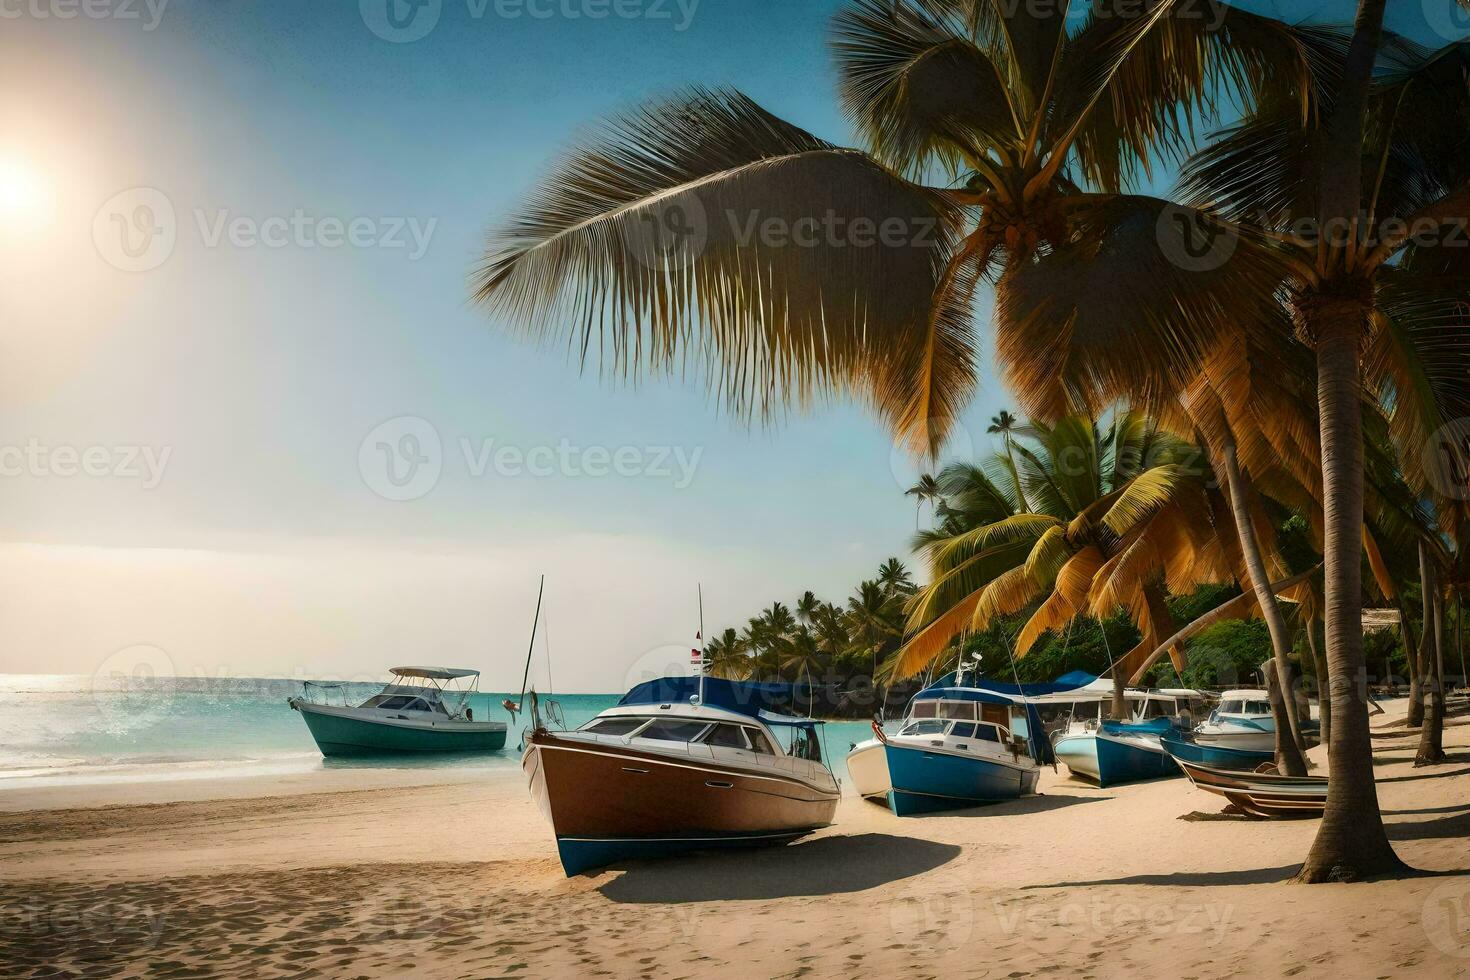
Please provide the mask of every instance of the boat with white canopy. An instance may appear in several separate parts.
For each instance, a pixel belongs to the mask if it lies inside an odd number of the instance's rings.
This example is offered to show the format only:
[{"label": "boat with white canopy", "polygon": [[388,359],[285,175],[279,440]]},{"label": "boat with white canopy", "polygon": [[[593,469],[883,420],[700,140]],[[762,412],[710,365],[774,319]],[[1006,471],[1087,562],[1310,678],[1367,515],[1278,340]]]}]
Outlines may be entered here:
[{"label": "boat with white canopy", "polygon": [[472,669],[416,666],[391,667],[392,680],[374,695],[356,706],[348,703],[345,685],[305,681],[303,694],[287,700],[292,709],[300,712],[323,755],[328,757],[398,753],[500,751],[505,745],[508,725],[487,720],[475,721],[470,698],[478,689],[479,672]]}]

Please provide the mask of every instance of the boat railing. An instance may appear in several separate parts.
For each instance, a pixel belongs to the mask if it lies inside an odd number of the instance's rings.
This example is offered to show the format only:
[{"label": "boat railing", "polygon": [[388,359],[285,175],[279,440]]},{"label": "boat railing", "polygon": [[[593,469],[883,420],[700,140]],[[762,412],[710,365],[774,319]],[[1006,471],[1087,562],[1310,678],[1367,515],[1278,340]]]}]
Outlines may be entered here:
[{"label": "boat railing", "polygon": [[352,707],[348,694],[347,685],[343,683],[327,682],[304,681],[302,693],[299,697],[304,702],[326,706]]}]

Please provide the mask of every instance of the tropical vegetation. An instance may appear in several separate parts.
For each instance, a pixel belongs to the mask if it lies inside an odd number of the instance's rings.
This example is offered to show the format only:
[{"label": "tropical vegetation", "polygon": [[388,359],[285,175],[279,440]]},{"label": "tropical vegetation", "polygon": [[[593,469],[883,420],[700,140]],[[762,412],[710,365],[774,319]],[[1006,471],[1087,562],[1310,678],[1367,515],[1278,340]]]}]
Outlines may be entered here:
[{"label": "tropical vegetation", "polygon": [[[973,303],[982,283],[994,290],[995,360],[1033,435],[996,416],[997,459],[954,463],[912,494],[936,519],[920,547],[932,577],[911,599],[893,678],[927,669],[1015,615],[1011,664],[1085,614],[1112,623],[1123,609],[1140,636],[1121,659],[1134,674],[1168,651],[1183,672],[1189,647],[1228,619],[1260,614],[1267,629],[1284,768],[1300,766],[1292,670],[1326,675],[1330,784],[1327,812],[1299,879],[1314,882],[1395,872],[1402,867],[1383,830],[1373,779],[1361,610],[1366,596],[1398,608],[1425,764],[1438,762],[1449,613],[1464,586],[1470,374],[1468,251],[1456,236],[1470,210],[1470,45],[1425,50],[1383,28],[1385,0],[1359,0],[1355,22],[1339,27],[1292,26],[1211,0],[1097,0],[1041,5],[982,0],[847,0],[832,29],[844,107],[868,143],[866,151],[841,148],[789,124],[736,91],[693,91],[621,116],[570,156],[495,240],[475,278],[475,295],[536,339],[556,338],[630,376],[700,366],[720,402],[761,420],[827,395],[860,399],[914,452],[934,458],[975,391],[980,353]],[[806,641],[775,606],[756,650],[762,670],[808,664]],[[1167,601],[1208,580],[1239,592],[1174,631]],[[1109,462],[1107,437],[1117,433],[1166,447],[1164,461],[1126,472]],[[859,614],[849,632],[877,663],[896,639]],[[1292,563],[1272,540],[1294,514],[1315,564]],[[836,216],[844,229],[885,228],[867,240],[782,234]],[[1173,201],[1136,192],[1141,180],[1177,166],[1181,179]],[[1082,466],[1057,466],[1057,440],[1091,453]]]}]

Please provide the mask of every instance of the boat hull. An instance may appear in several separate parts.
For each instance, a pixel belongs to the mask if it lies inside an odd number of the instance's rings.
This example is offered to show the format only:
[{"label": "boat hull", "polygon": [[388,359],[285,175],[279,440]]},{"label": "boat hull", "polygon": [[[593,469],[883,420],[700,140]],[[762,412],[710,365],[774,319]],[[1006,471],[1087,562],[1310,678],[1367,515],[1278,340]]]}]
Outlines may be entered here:
[{"label": "boat hull", "polygon": [[553,826],[563,870],[569,877],[607,864],[668,856],[688,851],[785,843],[831,824],[839,798],[835,781],[828,787],[813,786],[773,765],[749,769],[688,755],[675,756],[614,744],[567,739],[541,729],[530,735],[522,762],[534,801]]},{"label": "boat hull", "polygon": [[1177,761],[1188,762],[1223,769],[1242,771],[1253,771],[1262,764],[1274,761],[1274,752],[1232,748],[1219,745],[1204,744],[1184,738],[1175,733],[1161,737],[1161,746]]},{"label": "boat hull", "polygon": [[1065,735],[1057,739],[1054,750],[1059,760],[1066,764],[1073,774],[1106,787],[1140,781],[1178,775],[1179,769],[1173,760],[1155,740],[1121,737],[1101,731],[1091,731],[1084,733]]},{"label": "boat hull", "polygon": [[1039,774],[1037,768],[1020,763],[1012,766],[997,760],[898,744],[890,740],[883,747],[890,784],[888,801],[894,815],[905,816],[964,808],[1016,799],[1034,792]]},{"label": "boat hull", "polygon": [[1320,817],[1325,810],[1328,782],[1326,777],[1294,777],[1227,770],[1181,761],[1180,766],[1196,787],[1224,797],[1238,809],[1253,816],[1271,818]]},{"label": "boat hull", "polygon": [[507,732],[506,726],[495,723],[453,723],[434,727],[394,724],[321,711],[308,703],[296,705],[322,754],[328,757],[345,757],[408,753],[494,752],[504,748]]},{"label": "boat hull", "polygon": [[860,796],[872,800],[880,800],[887,804],[891,786],[885,749],[881,741],[875,738],[856,744],[846,757],[846,764],[853,787]]}]

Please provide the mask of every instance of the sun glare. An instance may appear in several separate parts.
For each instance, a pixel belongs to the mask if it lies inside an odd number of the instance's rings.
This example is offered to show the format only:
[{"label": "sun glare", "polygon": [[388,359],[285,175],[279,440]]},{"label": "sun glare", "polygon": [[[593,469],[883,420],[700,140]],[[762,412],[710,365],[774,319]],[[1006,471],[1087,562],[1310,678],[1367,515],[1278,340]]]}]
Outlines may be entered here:
[{"label": "sun glare", "polygon": [[0,213],[6,221],[21,218],[33,219],[39,217],[45,209],[47,195],[44,181],[34,168],[13,157],[0,156]]}]

